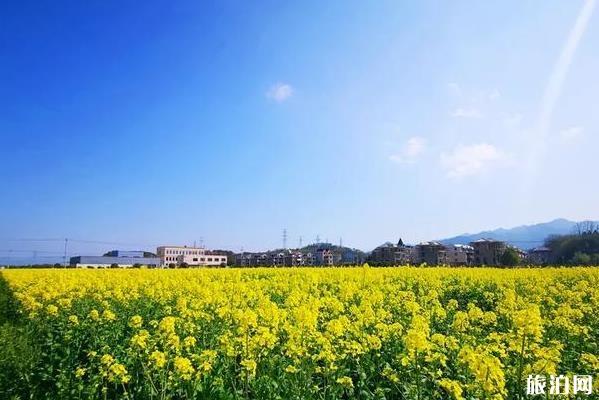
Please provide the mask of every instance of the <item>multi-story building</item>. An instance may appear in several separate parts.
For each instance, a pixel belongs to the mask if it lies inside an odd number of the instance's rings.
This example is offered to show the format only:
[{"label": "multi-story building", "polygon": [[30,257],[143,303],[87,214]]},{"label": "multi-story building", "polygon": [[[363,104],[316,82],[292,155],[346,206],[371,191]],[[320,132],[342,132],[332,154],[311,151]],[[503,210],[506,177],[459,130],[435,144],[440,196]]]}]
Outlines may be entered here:
[{"label": "multi-story building", "polygon": [[451,265],[472,265],[474,258],[474,250],[473,246],[458,244],[446,246],[446,253],[447,263]]},{"label": "multi-story building", "polygon": [[284,265],[292,267],[297,266],[301,266],[305,265],[305,260],[304,255],[302,252],[298,251],[287,250],[285,254],[284,261]]},{"label": "multi-story building", "polygon": [[448,264],[447,252],[446,247],[442,244],[438,242],[422,242],[415,246],[414,259],[416,264],[420,264],[425,263],[429,265],[441,265]]},{"label": "multi-story building", "polygon": [[316,265],[316,257],[314,253],[309,252],[304,254],[304,266],[311,266]]},{"label": "multi-story building", "polygon": [[507,248],[507,244],[505,242],[492,239],[480,239],[469,243],[474,249],[474,264],[479,265],[489,265],[494,266],[501,265],[501,258]]},{"label": "multi-story building", "polygon": [[530,250],[527,257],[529,263],[537,265],[541,265],[548,264],[551,260],[551,249],[547,247],[538,247]]},{"label": "multi-story building", "polygon": [[281,267],[285,266],[285,263],[286,255],[284,251],[283,252],[279,252],[271,253],[270,256],[270,260],[269,265],[277,267]]},{"label": "multi-story building", "polygon": [[412,246],[408,246],[403,243],[401,238],[396,245],[390,242],[388,242],[374,249],[369,257],[369,261],[379,264],[386,265],[406,265],[412,263],[414,258],[414,249]]},{"label": "multi-story building", "polygon": [[395,263],[395,255],[397,247],[392,242],[387,242],[382,245],[374,249],[370,254],[369,261],[371,261],[378,264],[382,264],[391,265]]},{"label": "multi-story building", "polygon": [[169,266],[173,264],[177,266],[181,265],[196,266],[225,266],[227,263],[227,256],[211,254],[202,248],[182,246],[161,246],[157,248],[157,256],[159,257],[161,266]]},{"label": "multi-story building", "polygon": [[334,256],[333,252],[329,249],[324,249],[322,248],[317,250],[314,256],[315,256],[315,263],[314,265],[326,266],[330,266],[334,265]]}]

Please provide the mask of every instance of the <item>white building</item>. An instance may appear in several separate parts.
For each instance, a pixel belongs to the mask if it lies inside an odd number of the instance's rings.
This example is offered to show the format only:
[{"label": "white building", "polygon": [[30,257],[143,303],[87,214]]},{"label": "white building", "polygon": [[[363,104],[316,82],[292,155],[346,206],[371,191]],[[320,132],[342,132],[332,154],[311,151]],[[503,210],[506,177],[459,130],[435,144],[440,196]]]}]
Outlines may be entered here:
[{"label": "white building", "polygon": [[157,248],[157,255],[160,259],[161,266],[168,266],[171,264],[180,265],[184,263],[190,266],[219,266],[227,264],[227,256],[223,255],[217,255],[211,254],[202,248],[182,246],[161,246]]}]

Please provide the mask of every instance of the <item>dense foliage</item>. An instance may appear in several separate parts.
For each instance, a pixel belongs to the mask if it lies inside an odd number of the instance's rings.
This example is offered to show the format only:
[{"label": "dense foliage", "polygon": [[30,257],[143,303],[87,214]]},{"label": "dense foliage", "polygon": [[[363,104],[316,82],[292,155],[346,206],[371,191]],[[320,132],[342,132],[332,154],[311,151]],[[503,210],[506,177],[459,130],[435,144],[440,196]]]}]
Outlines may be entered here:
[{"label": "dense foliage", "polygon": [[0,299],[6,307],[19,312],[2,315],[7,322],[1,337],[7,344],[0,355],[0,370],[11,367],[10,375],[0,373],[0,397],[82,399],[114,398],[151,399],[207,398],[300,399],[360,398],[365,399],[497,399],[521,397],[528,374],[597,374],[599,370],[599,270],[590,268],[548,269],[389,268],[373,269],[364,267],[351,269],[149,270],[21,270],[1,272]]},{"label": "dense foliage", "polygon": [[595,231],[590,231],[578,234],[558,236],[554,236],[547,239],[546,246],[551,249],[553,261],[559,263],[567,263],[575,265],[599,265],[599,232]]}]

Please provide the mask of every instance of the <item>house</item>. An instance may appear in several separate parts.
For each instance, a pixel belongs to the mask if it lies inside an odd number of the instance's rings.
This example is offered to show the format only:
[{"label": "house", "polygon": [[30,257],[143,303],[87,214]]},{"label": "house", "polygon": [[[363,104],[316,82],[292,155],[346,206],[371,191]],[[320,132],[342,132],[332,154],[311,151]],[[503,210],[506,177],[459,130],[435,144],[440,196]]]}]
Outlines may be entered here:
[{"label": "house", "polygon": [[447,263],[453,266],[463,266],[472,265],[474,258],[474,249],[472,246],[460,244],[453,245],[446,246],[446,255]]},{"label": "house", "polygon": [[401,238],[400,238],[397,244],[395,244],[388,242],[374,249],[367,260],[380,265],[406,265],[413,262],[414,254],[414,249],[412,246],[408,246],[404,244]]},{"label": "house", "polygon": [[441,265],[448,264],[447,251],[446,247],[442,244],[434,241],[428,242],[422,242],[415,246],[415,250],[414,259],[415,263],[420,264],[425,263],[429,265]]},{"label": "house", "polygon": [[541,246],[543,247],[539,247],[531,249],[528,254],[527,257],[529,263],[537,265],[542,265],[550,263],[551,259],[551,249],[547,247]]},{"label": "house", "polygon": [[507,248],[507,244],[505,242],[492,239],[479,239],[470,243],[474,250],[474,265],[483,265],[496,266],[501,265],[501,257]]},{"label": "house", "polygon": [[334,265],[334,255],[332,251],[329,249],[321,248],[316,251],[314,260],[315,262],[314,266],[315,265],[326,266],[330,266]]}]

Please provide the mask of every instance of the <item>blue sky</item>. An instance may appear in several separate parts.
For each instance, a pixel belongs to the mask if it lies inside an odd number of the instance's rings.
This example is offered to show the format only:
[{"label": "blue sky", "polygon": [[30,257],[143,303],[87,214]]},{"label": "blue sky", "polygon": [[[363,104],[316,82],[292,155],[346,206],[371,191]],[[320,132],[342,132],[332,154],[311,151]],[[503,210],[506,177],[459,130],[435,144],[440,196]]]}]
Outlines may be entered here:
[{"label": "blue sky", "polygon": [[92,2],[4,2],[0,8],[0,178],[5,189],[0,199],[0,258],[9,250],[62,251],[60,241],[22,242],[19,238],[68,238],[133,244],[129,246],[73,242],[69,253],[94,253],[116,247],[150,247],[159,243],[190,244],[203,238],[205,246],[255,250],[280,246],[282,228],[288,228],[290,244],[312,242],[316,236],[364,249],[401,237],[410,242],[558,218],[599,219],[599,191],[594,163],[598,149],[599,103],[599,25],[593,0],[559,1],[447,2],[348,1],[320,2],[196,2],[114,1]]}]

